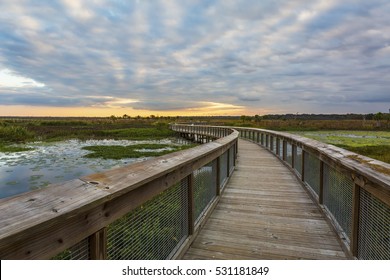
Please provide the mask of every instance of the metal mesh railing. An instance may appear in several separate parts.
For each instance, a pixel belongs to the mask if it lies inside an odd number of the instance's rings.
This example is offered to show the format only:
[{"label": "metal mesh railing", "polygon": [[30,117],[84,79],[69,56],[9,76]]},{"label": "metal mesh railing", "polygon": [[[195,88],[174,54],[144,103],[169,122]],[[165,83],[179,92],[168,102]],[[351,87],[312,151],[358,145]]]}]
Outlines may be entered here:
[{"label": "metal mesh railing", "polygon": [[220,160],[219,173],[220,174],[219,181],[219,186],[222,187],[224,186],[224,182],[227,180],[228,176],[228,151],[225,152],[225,153],[220,156]]},{"label": "metal mesh railing", "polygon": [[304,179],[305,181],[317,195],[319,195],[320,189],[320,166],[321,164],[319,159],[311,154],[305,151],[304,156],[305,165],[304,168]]},{"label": "metal mesh railing", "polygon": [[141,259],[169,259],[177,247],[181,244],[188,234],[188,209],[187,180],[184,179],[144,204],[109,225],[107,231],[107,251],[108,259],[120,260]]},{"label": "metal mesh railing", "polygon": [[52,258],[54,260],[86,260],[90,259],[89,248],[89,243],[88,238],[86,238],[81,241]]},{"label": "metal mesh railing", "polygon": [[379,200],[363,189],[361,189],[360,192],[359,226],[358,237],[358,259],[372,259],[377,260],[381,259],[386,260],[390,260],[390,207]]},{"label": "metal mesh railing", "polygon": [[351,235],[352,205],[352,192],[354,183],[353,183],[352,179],[348,177],[344,174],[325,164],[324,165],[324,188],[323,203],[335,219],[344,232],[346,233],[349,240]]},{"label": "metal mesh railing", "polygon": [[201,217],[203,212],[207,209],[210,203],[216,195],[216,167],[217,165],[215,160],[210,163],[204,166],[193,172],[194,176],[194,199],[195,211],[194,216],[197,223]]},{"label": "metal mesh railing", "polygon": [[297,146],[294,150],[294,169],[300,174],[298,175],[302,175],[302,148],[298,147]]}]

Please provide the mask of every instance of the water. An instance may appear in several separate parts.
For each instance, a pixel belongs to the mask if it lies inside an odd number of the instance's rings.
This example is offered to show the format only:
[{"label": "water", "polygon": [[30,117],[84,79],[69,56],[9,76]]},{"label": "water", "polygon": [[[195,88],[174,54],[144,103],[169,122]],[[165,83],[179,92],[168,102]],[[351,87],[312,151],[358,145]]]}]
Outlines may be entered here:
[{"label": "water", "polygon": [[84,158],[83,156],[91,152],[82,149],[81,147],[97,145],[128,145],[152,143],[167,144],[183,144],[174,139],[166,139],[155,141],[139,141],[117,140],[90,140],[86,141],[72,140],[50,143],[33,143],[28,146],[35,150],[13,153],[0,153],[0,198],[8,197],[33,190],[43,188],[53,183],[57,183],[81,177],[90,174],[100,172],[132,163],[146,160],[149,158],[129,158],[117,160],[95,158]]}]

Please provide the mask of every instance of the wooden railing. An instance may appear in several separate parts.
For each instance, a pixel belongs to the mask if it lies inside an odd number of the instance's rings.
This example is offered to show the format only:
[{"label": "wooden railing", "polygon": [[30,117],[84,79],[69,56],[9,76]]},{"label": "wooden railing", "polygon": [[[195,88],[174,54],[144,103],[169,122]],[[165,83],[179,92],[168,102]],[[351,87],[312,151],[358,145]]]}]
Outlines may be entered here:
[{"label": "wooden railing", "polygon": [[234,168],[237,149],[238,132],[231,128],[190,126],[186,125],[171,125],[172,129],[187,137],[209,143],[193,148],[123,167],[50,186],[45,189],[30,192],[14,197],[0,200],[0,259],[163,259],[180,257],[192,241],[203,224],[207,216],[216,204],[225,185]]},{"label": "wooden railing", "polygon": [[354,257],[358,259],[390,259],[390,165],[370,158],[359,155],[337,147],[291,134],[266,130],[236,127],[242,138],[250,140],[266,148],[285,163],[291,169],[307,188],[314,200],[318,203],[337,231],[347,251]]}]

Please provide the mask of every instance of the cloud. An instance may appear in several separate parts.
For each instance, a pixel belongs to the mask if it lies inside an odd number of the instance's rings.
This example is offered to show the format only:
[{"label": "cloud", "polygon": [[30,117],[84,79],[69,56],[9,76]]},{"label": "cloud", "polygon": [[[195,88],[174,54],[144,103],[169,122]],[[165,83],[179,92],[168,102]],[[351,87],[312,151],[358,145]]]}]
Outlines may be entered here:
[{"label": "cloud", "polygon": [[45,87],[45,84],[41,83],[38,82],[30,78],[24,77],[17,74],[13,72],[8,69],[2,69],[4,70],[0,70],[0,88],[40,88]]},{"label": "cloud", "polygon": [[[49,2],[7,0],[0,2],[0,78],[4,82],[0,89],[0,104],[47,106],[80,106],[99,108],[126,108],[161,111],[202,110],[234,112],[238,110],[287,112],[321,110],[325,113],[330,110],[367,111],[377,110],[377,104],[388,102],[386,98],[390,87],[390,19],[390,3],[385,0],[351,0],[341,1],[331,0],[298,1],[277,0],[257,1],[253,0],[175,1],[70,1],[66,0]],[[221,107],[210,104],[229,104]]]}]

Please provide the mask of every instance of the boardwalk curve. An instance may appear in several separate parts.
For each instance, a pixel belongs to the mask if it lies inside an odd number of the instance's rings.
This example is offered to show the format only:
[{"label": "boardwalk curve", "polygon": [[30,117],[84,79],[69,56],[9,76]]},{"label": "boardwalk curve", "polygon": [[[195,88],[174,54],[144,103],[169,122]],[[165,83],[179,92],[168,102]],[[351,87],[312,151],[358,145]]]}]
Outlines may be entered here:
[{"label": "boardwalk curve", "polygon": [[240,139],[238,143],[239,151],[235,171],[230,179],[218,204],[207,222],[190,248],[184,256],[184,259],[345,259],[346,257],[335,233],[316,204],[311,199],[298,180],[284,164],[268,151],[251,142]]}]

